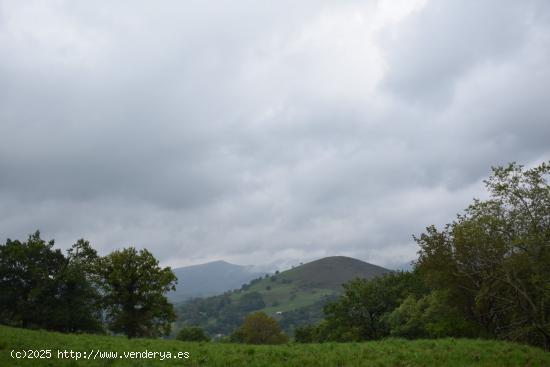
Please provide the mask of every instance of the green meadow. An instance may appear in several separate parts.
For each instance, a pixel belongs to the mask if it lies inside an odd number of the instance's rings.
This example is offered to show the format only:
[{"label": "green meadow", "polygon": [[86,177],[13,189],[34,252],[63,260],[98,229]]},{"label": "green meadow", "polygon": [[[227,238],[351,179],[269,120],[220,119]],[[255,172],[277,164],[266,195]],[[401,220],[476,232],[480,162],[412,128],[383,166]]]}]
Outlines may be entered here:
[{"label": "green meadow", "polygon": [[[421,340],[409,341],[401,339],[389,339],[380,341],[357,343],[291,344],[275,346],[264,346],[218,343],[194,343],[171,340],[147,339],[128,339],[123,337],[82,334],[66,334],[42,331],[36,331],[0,326],[0,366],[214,366],[218,367],[235,366],[294,366],[298,367],[347,366],[501,366],[550,366],[550,354],[541,349],[507,342],[459,339]],[[98,350],[104,352],[118,352],[117,358],[85,359],[84,354],[94,353]],[[11,354],[30,351],[43,351],[34,353],[37,357],[41,353],[43,358],[12,358]],[[68,358],[58,358],[58,351],[72,351],[76,358],[76,352],[81,353],[79,360]],[[137,353],[143,354],[149,352],[149,358],[138,358]],[[51,358],[47,358],[45,350],[51,350]],[[188,358],[175,358],[178,354],[182,357],[188,352]],[[159,352],[153,359],[153,352]],[[130,358],[131,351],[136,353]],[[171,358],[166,358],[169,351]]]}]

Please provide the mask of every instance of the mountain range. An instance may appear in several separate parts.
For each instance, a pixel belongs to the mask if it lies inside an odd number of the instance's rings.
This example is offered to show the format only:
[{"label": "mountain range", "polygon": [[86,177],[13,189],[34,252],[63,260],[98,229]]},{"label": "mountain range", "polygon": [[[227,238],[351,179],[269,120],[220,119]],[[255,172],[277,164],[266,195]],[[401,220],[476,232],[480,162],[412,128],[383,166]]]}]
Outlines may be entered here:
[{"label": "mountain range", "polygon": [[[236,265],[221,260],[211,262],[172,269],[178,279],[176,290],[168,293],[168,299],[173,303],[178,303],[192,298],[218,295],[228,291],[235,290],[254,279],[266,274],[256,270],[251,266]],[[341,256],[333,256],[297,266],[292,268],[301,268],[296,273],[303,272],[304,279],[310,279],[322,285],[338,285],[356,276],[368,278],[375,268],[384,269],[371,264],[372,267],[364,267],[366,263],[360,260]],[[412,267],[409,261],[391,269],[410,271]],[[326,279],[330,274],[333,279]],[[310,273],[315,273],[313,279]],[[288,275],[293,274],[293,270]]]},{"label": "mountain range", "polygon": [[191,298],[200,297],[204,297],[221,294],[227,291],[240,288],[244,284],[264,274],[253,271],[252,267],[232,264],[224,261],[215,261],[207,263],[172,269],[178,280],[175,291],[168,293],[168,298],[170,302],[175,303],[181,302]]},{"label": "mountain range", "polygon": [[248,312],[262,311],[276,318],[285,330],[290,330],[300,325],[319,321],[323,316],[323,306],[329,301],[336,299],[343,291],[343,284],[357,278],[370,279],[391,272],[391,270],[356,259],[342,256],[331,256],[307,263],[282,272],[258,277],[243,285],[238,289],[215,296],[192,299],[177,306],[178,324],[199,325],[212,335],[220,334],[227,335],[239,325]]}]

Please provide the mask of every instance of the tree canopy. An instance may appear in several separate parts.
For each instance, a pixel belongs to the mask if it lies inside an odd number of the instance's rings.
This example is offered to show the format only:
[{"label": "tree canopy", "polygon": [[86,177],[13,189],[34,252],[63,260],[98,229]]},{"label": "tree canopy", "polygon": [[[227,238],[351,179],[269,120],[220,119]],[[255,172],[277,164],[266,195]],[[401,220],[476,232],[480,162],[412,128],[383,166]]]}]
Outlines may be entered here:
[{"label": "tree canopy", "polygon": [[[0,319],[3,323],[25,327],[40,328],[63,331],[101,331],[101,325],[99,311],[99,295],[97,291],[86,277],[82,262],[75,256],[70,254],[66,257],[59,249],[54,249],[54,241],[45,242],[40,236],[40,232],[36,231],[24,242],[8,239],[5,244],[0,245]],[[79,246],[79,242],[73,246],[74,250]]]},{"label": "tree canopy", "polygon": [[522,341],[550,348],[550,188],[548,183],[550,164],[543,163],[537,167],[528,169],[516,164],[493,168],[493,174],[485,183],[490,195],[488,200],[476,200],[453,222],[440,231],[432,226],[417,239],[420,249],[417,267],[433,289],[444,289],[450,292],[453,304],[459,307],[467,319],[477,322],[488,334],[507,339]]},{"label": "tree canopy", "polygon": [[115,251],[102,259],[100,269],[103,291],[105,292],[107,319],[110,330],[123,333],[129,337],[153,337],[170,334],[171,324],[175,319],[175,313],[172,305],[168,301],[164,294],[170,290],[174,290],[177,279],[170,268],[160,268],[158,262],[150,252],[145,249],[139,251],[131,247],[121,250]]},{"label": "tree canopy", "polygon": [[132,247],[114,252],[101,258],[86,240],[78,240],[64,255],[59,249],[55,249],[53,240],[45,242],[37,231],[24,242],[8,239],[5,244],[0,244],[0,322],[11,325],[70,332],[103,332],[106,327],[116,333],[123,333],[130,337],[166,335],[170,332],[170,324],[175,318],[173,307],[166,299],[165,293],[174,288],[176,279],[170,268],[160,268],[154,256],[146,250],[137,251]]}]

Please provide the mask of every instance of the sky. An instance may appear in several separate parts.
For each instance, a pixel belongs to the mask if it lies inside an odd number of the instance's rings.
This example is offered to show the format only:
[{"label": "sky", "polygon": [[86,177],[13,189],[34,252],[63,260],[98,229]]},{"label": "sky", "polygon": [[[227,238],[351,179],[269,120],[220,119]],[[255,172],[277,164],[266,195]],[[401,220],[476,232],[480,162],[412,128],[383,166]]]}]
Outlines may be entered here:
[{"label": "sky", "polygon": [[427,225],[450,223],[474,198],[486,195],[482,181],[490,175],[492,167],[514,161],[530,167],[550,158],[550,3],[546,0],[502,1],[423,0],[337,1],[141,1],[16,1],[0,0],[0,239],[23,239],[39,228],[43,238],[56,240],[56,246],[66,249],[79,238],[86,238],[102,255],[123,247],[148,248],[164,265],[181,266],[222,259],[237,264],[282,268],[326,256],[343,255],[390,267],[410,261],[419,249],[411,236],[421,234]]}]

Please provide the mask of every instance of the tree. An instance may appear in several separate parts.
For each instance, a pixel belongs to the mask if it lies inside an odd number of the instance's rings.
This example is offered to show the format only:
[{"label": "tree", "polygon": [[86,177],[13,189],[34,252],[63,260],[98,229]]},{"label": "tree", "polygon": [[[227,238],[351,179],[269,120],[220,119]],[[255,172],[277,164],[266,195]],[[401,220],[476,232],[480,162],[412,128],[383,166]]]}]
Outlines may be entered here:
[{"label": "tree", "polygon": [[283,333],[276,320],[262,312],[257,312],[248,315],[245,319],[241,327],[234,332],[231,337],[231,341],[250,344],[281,344],[288,341],[288,337]]},{"label": "tree", "polygon": [[66,260],[60,250],[53,249],[54,241],[52,240],[47,243],[40,238],[40,233],[37,231],[29,236],[26,242],[7,240],[5,245],[0,246],[0,308],[4,322],[27,327],[40,327],[52,329],[52,314],[55,306],[59,303],[55,296],[58,284],[59,274]]},{"label": "tree", "polygon": [[476,200],[453,222],[440,231],[431,225],[426,232],[416,239],[420,247],[419,258],[417,267],[428,283],[436,289],[447,290],[454,306],[459,307],[465,318],[479,323],[489,334],[497,337],[526,342],[550,349],[550,259],[550,188],[548,181],[550,174],[550,163],[543,163],[530,170],[516,164],[493,168],[493,174],[485,183],[490,195],[488,201]]},{"label": "tree", "polygon": [[165,293],[171,290],[175,290],[177,279],[169,267],[160,269],[158,262],[150,252],[145,249],[139,251],[131,247],[119,251],[115,251],[101,259],[100,271],[102,279],[102,286],[105,297],[106,313],[109,328],[114,332],[123,333],[130,338],[137,337],[155,337],[170,334],[171,324],[175,319],[175,313],[173,307],[166,298]]},{"label": "tree", "polygon": [[295,342],[300,343],[310,343],[318,341],[317,334],[317,332],[318,326],[314,325],[304,325],[297,327],[294,331],[294,336]]},{"label": "tree", "polygon": [[[0,319],[4,323],[26,327],[36,327],[59,331],[78,332],[82,331],[91,332],[102,331],[100,313],[99,294],[88,278],[82,262],[70,250],[66,258],[60,250],[53,248],[54,240],[47,242],[40,238],[40,232],[36,231],[24,242],[7,240],[5,245],[0,245]],[[87,242],[82,240],[73,246],[73,248],[86,247],[88,251],[93,251]]]},{"label": "tree", "polygon": [[345,341],[375,340],[389,335],[390,329],[384,317],[398,307],[405,298],[411,294],[417,296],[425,294],[427,290],[416,273],[399,272],[387,274],[371,280],[359,279],[353,280],[344,285],[344,293],[337,302],[327,304],[324,309],[327,325],[325,334],[328,340]]},{"label": "tree", "polygon": [[99,258],[96,251],[91,247],[88,241],[80,238],[67,252],[66,263],[60,274],[58,289],[57,288],[59,302],[55,310],[56,318],[58,325],[57,330],[69,332],[77,332],[81,331],[94,332],[102,332],[103,328],[101,315],[102,309],[101,296],[98,289],[99,285],[98,280],[98,264]]},{"label": "tree", "polygon": [[411,339],[422,338],[457,337],[474,337],[479,336],[479,328],[477,324],[470,322],[464,318],[462,313],[454,307],[446,291],[435,291],[418,299],[412,295],[406,298],[394,311],[387,315],[386,321],[390,327],[390,336],[403,337]]},{"label": "tree", "polygon": [[202,328],[195,326],[191,327],[183,327],[178,333],[176,337],[177,340],[186,341],[199,341],[197,342],[205,341],[207,342],[211,340],[208,335],[204,331]]}]

